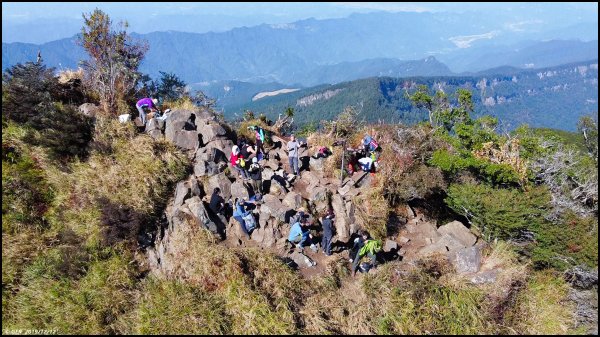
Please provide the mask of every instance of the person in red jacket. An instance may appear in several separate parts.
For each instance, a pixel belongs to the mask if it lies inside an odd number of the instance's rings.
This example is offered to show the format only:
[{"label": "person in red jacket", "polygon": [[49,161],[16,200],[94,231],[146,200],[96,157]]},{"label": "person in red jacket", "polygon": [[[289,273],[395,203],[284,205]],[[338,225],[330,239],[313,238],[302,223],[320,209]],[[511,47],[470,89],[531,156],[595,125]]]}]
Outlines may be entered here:
[{"label": "person in red jacket", "polygon": [[246,168],[247,165],[243,156],[240,152],[239,146],[235,145],[232,148],[232,154],[231,152],[230,162],[233,168],[240,173],[240,175],[244,180],[248,180],[249,179],[249,175]]}]

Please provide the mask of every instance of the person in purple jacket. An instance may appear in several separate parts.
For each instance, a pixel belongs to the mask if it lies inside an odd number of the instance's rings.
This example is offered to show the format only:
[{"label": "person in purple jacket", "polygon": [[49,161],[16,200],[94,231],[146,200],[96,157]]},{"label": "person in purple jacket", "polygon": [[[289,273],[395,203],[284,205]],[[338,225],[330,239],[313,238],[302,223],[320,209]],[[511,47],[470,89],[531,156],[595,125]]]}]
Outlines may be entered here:
[{"label": "person in purple jacket", "polygon": [[152,98],[142,98],[136,103],[136,107],[139,113],[142,122],[144,126],[146,123],[146,113],[144,109],[146,108],[150,110],[151,111],[157,111],[156,104],[158,104],[158,100],[156,98],[150,99]]}]

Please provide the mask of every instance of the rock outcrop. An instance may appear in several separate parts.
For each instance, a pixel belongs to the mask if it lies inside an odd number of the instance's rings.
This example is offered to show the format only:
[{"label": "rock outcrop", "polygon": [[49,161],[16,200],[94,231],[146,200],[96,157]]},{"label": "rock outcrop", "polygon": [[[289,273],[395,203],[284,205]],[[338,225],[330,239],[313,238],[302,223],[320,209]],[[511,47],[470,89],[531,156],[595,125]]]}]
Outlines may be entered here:
[{"label": "rock outcrop", "polygon": [[[239,224],[231,215],[215,214],[208,207],[208,197],[217,186],[221,191],[221,195],[231,206],[236,198],[248,199],[253,193],[249,183],[243,180],[232,170],[227,170],[231,148],[235,143],[235,136],[227,132],[230,128],[219,123],[215,116],[207,110],[194,111],[173,110],[163,122],[153,118],[148,121],[145,131],[154,138],[165,138],[184,150],[193,161],[193,173],[185,180],[178,183],[173,197],[165,211],[166,223],[157,236],[153,248],[148,249],[148,257],[153,271],[167,275],[176,268],[177,260],[172,252],[183,251],[184,234],[205,228],[219,238],[241,244],[246,240]],[[314,261],[297,251],[284,249],[294,215],[301,209],[311,216],[315,237],[319,236],[319,216],[330,210],[335,213],[333,242],[341,246],[347,245],[359,229],[365,226],[355,214],[354,200],[369,188],[372,177],[368,174],[357,173],[340,186],[339,180],[325,178],[323,172],[324,159],[311,158],[306,147],[299,151],[305,165],[299,176],[288,175],[289,170],[284,140],[276,136],[273,140],[283,145],[269,150],[269,158],[261,161],[264,195],[252,210],[257,220],[257,226],[251,234],[251,240],[258,246],[280,252],[286,258],[300,266],[314,266]],[[437,228],[436,224],[423,220],[423,216],[414,213],[413,209],[407,206],[408,221],[395,239],[385,241],[384,252],[389,255],[402,255],[407,262],[432,254],[443,254],[452,262],[459,273],[476,273],[480,268],[481,252],[476,244],[477,238],[461,222],[454,221]],[[480,275],[481,280],[486,279],[491,275]]]}]

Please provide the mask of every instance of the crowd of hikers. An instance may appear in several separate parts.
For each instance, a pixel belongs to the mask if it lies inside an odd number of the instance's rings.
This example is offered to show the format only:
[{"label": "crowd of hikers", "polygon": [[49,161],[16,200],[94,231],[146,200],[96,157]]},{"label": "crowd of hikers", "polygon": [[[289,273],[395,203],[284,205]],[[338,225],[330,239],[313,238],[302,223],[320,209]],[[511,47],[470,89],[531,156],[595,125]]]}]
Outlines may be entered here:
[{"label": "crowd of hikers", "polygon": [[[245,236],[249,238],[257,222],[253,211],[261,201],[262,195],[262,167],[260,162],[267,157],[263,145],[267,131],[258,126],[249,126],[256,136],[254,145],[244,137],[240,137],[237,144],[233,146],[230,156],[230,163],[233,169],[239,174],[239,178],[250,184],[253,195],[247,200],[242,199],[235,201],[233,216],[238,222]],[[332,256],[332,240],[335,229],[335,215],[330,208],[326,213],[321,215],[318,222],[313,221],[311,216],[306,214],[304,210],[298,210],[289,220],[290,231],[287,240],[302,252],[306,246],[317,253],[319,244],[322,251],[326,256]],[[349,259],[352,264],[352,270],[353,276],[357,271],[366,272],[377,265],[378,254],[381,249],[381,241],[372,239],[367,232],[361,231],[352,242],[353,246],[349,250]],[[344,150],[349,157],[348,173],[356,173],[358,165],[363,171],[374,173],[376,169],[381,148],[373,137],[366,134],[360,145],[357,149],[350,148]],[[299,157],[300,149],[307,144],[299,140],[292,133],[284,149],[288,150],[289,176],[296,176],[300,174]],[[320,145],[312,158],[326,158],[332,154],[332,149]],[[320,240],[316,240],[310,230],[320,232]]]},{"label": "crowd of hikers", "polygon": [[[229,161],[232,168],[243,181],[249,192],[249,198],[242,198],[226,201],[221,194],[220,188],[216,187],[209,199],[209,210],[225,224],[229,217],[233,217],[239,224],[242,232],[246,238],[250,239],[252,233],[257,227],[257,206],[262,203],[263,188],[261,160],[269,160],[264,145],[269,135],[268,131],[257,125],[253,125],[247,128],[253,133],[252,141],[243,136],[239,137],[236,145],[232,146]],[[332,256],[332,240],[335,230],[335,215],[331,207],[316,221],[302,209],[294,211],[294,215],[289,218],[290,231],[287,239],[290,245],[295,246],[302,254],[306,246],[315,252],[319,252],[318,243],[325,256]],[[341,247],[341,249],[349,248],[349,259],[352,264],[352,273],[354,276],[357,271],[366,272],[377,265],[378,254],[381,250],[381,241],[372,239],[367,232],[361,230],[351,243],[353,247]],[[343,154],[347,159],[347,170],[349,174],[357,172],[359,168],[366,172],[374,173],[378,165],[379,156],[381,149],[376,140],[370,134],[366,134],[357,148],[343,148]],[[292,133],[284,148],[288,154],[289,172],[285,175],[295,177],[300,174],[300,154],[302,146],[307,146],[306,142],[300,141]],[[147,113],[153,112],[155,118],[166,119],[168,110],[162,115],[157,106],[158,100],[154,98],[141,98],[136,104],[142,126],[147,122]],[[325,146],[319,146],[315,152],[313,159],[326,158],[332,154],[332,149]],[[321,233],[315,236],[310,231]]]},{"label": "crowd of hikers", "polygon": [[359,168],[366,172],[375,173],[377,168],[381,151],[381,148],[376,140],[370,134],[365,134],[362,140],[362,145],[355,149],[351,148],[347,149],[348,157],[348,172],[351,174],[358,171]]}]

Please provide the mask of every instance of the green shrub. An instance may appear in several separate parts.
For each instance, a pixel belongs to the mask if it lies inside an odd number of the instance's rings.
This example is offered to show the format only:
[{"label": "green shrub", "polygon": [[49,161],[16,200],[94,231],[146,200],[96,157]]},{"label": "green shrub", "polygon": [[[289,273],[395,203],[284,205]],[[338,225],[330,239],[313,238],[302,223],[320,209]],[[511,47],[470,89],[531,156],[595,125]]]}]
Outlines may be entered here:
[{"label": "green shrub", "polygon": [[469,153],[461,154],[454,154],[445,149],[439,149],[434,152],[429,162],[430,164],[439,168],[446,173],[453,176],[463,170],[467,170],[473,173],[482,180],[497,185],[517,185],[521,182],[518,174],[510,165],[506,164],[493,163],[485,160],[476,158]]},{"label": "green shrub", "polygon": [[446,202],[454,211],[467,217],[471,223],[477,226],[488,240],[492,238],[508,239],[519,237],[522,231],[539,227],[544,220],[544,216],[548,209],[549,195],[545,189],[537,187],[525,192],[515,189],[504,189],[494,188],[484,184],[452,184],[448,189],[448,195]]},{"label": "green shrub", "polygon": [[598,263],[598,218],[593,215],[582,217],[570,212],[568,212],[560,218],[558,222],[550,222],[548,221],[539,223],[539,227],[534,229],[537,243],[533,249],[532,256],[532,260],[538,267],[543,268],[552,267],[562,270],[581,264],[584,264],[592,268],[597,267]]},{"label": "green shrub", "polygon": [[36,157],[24,150],[24,144],[3,135],[2,150],[2,225],[3,233],[19,231],[25,227],[39,229],[43,229],[48,227],[46,215],[54,196],[54,192],[47,182],[46,175],[44,170]]},{"label": "green shrub", "polygon": [[54,68],[48,68],[42,63],[26,62],[28,63],[14,65],[3,74],[3,99],[6,94],[6,98],[2,102],[2,117],[22,124],[34,122],[38,118],[46,111],[52,108],[52,94],[55,90],[58,84],[57,80],[54,76]]}]

